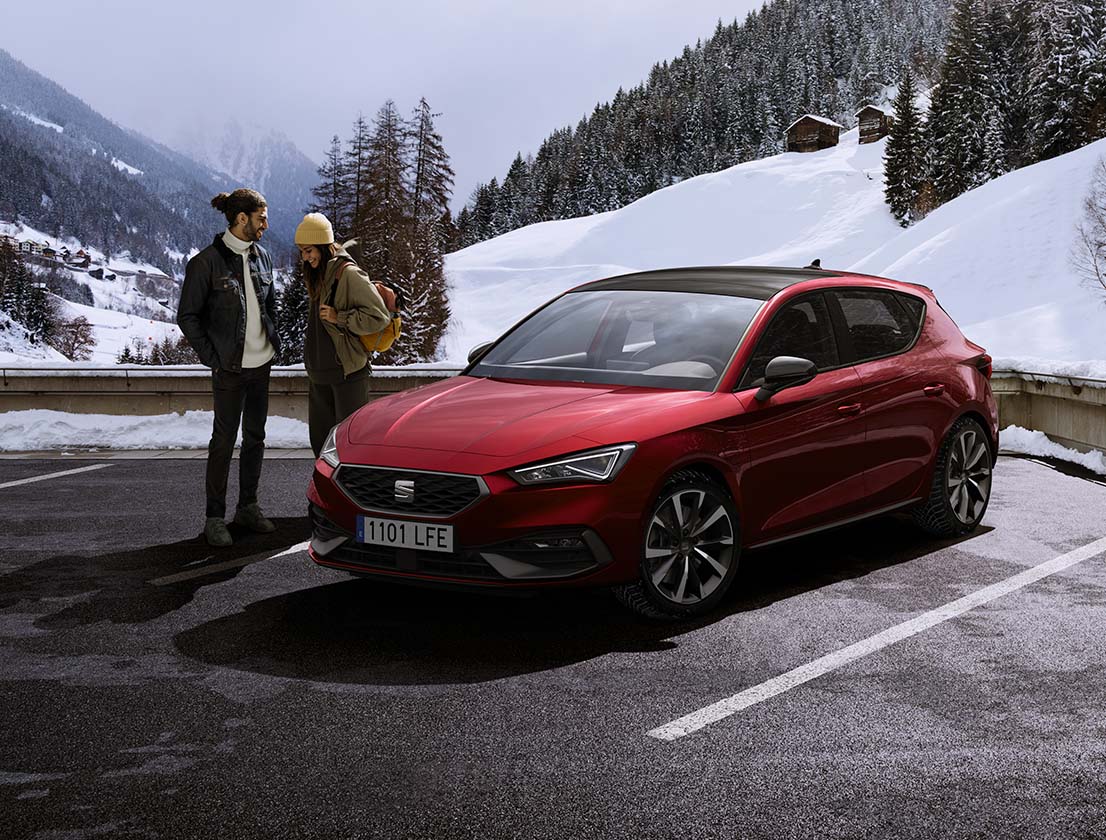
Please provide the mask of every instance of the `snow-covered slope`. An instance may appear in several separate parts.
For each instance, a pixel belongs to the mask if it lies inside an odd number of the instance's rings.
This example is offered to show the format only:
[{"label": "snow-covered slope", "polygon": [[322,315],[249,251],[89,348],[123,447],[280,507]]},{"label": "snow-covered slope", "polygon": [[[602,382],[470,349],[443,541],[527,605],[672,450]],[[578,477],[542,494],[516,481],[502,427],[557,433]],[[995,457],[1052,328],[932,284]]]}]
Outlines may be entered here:
[{"label": "snow-covered slope", "polygon": [[819,257],[824,267],[854,270],[929,284],[969,336],[983,343],[995,356],[1106,359],[1100,336],[1106,333],[1106,305],[1079,281],[1067,261],[1091,167],[1106,151],[1106,141],[1002,177],[947,204],[905,232],[891,218],[883,199],[882,159],[886,141],[860,146],[856,129],[843,134],[838,147],[811,154],[786,153],[688,180],[645,197],[619,210],[591,217],[537,224],[464,249],[446,258],[454,318],[445,341],[446,358],[462,363],[472,345],[495,337],[544,301],[574,285],[620,272],[687,265],[736,264],[801,266]]},{"label": "snow-covered slope", "polygon": [[122,312],[101,309],[67,301],[61,301],[67,319],[83,316],[91,323],[97,343],[92,352],[91,363],[114,364],[125,347],[134,347],[136,342],[147,354],[153,345],[158,344],[167,337],[175,341],[182,335],[175,323],[151,319]]},{"label": "snow-covered slope", "polygon": [[35,364],[42,365],[55,364],[66,365],[69,361],[61,354],[42,343],[33,343],[28,339],[25,329],[14,321],[4,312],[0,312],[0,364],[9,365],[18,365]]}]

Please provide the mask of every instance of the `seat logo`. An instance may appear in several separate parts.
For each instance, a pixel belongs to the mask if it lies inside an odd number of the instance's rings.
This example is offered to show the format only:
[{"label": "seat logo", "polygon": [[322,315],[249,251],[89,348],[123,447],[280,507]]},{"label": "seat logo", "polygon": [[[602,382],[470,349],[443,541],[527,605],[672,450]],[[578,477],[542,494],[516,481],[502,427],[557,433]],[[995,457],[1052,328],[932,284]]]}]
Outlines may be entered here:
[{"label": "seat logo", "polygon": [[415,496],[415,482],[412,480],[396,480],[394,486],[394,500],[400,502],[413,503]]}]

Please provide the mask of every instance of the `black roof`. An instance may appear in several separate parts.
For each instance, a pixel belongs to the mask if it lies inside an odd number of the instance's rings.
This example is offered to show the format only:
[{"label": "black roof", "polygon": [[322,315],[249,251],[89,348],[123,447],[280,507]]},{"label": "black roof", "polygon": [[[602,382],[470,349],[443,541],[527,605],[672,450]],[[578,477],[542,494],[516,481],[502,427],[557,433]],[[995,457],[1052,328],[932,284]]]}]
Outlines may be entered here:
[{"label": "black roof", "polygon": [[665,291],[681,291],[729,295],[766,300],[787,287],[806,280],[839,277],[841,273],[827,270],[754,266],[717,266],[676,268],[632,273],[591,282],[579,287],[573,291],[622,290]]}]

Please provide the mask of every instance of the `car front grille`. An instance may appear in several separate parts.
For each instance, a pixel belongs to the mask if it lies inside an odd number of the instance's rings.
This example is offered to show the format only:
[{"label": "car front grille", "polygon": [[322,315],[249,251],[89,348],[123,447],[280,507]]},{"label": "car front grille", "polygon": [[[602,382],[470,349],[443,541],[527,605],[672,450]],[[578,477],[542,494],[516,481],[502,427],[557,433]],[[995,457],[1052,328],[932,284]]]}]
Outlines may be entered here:
[{"label": "car front grille", "polygon": [[[368,510],[441,517],[453,515],[471,505],[483,495],[484,489],[479,478],[472,476],[413,471],[351,465],[341,465],[336,473],[335,480],[348,496],[362,509]],[[397,482],[413,482],[414,488],[413,497],[408,501],[397,501]]]}]

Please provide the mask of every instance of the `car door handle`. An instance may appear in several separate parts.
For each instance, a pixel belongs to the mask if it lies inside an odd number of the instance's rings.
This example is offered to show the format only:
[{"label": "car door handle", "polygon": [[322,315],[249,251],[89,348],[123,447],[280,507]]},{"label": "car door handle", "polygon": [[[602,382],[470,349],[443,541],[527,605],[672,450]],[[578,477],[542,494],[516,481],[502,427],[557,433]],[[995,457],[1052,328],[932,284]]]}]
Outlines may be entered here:
[{"label": "car door handle", "polygon": [[923,393],[927,396],[939,396],[943,394],[945,390],[945,386],[942,384],[931,384],[923,387]]},{"label": "car door handle", "polygon": [[860,403],[846,404],[837,406],[837,411],[840,415],[847,416],[853,416],[857,415],[861,412],[862,406]]}]

